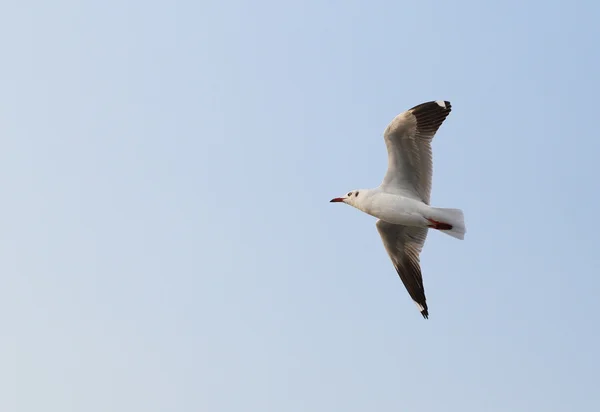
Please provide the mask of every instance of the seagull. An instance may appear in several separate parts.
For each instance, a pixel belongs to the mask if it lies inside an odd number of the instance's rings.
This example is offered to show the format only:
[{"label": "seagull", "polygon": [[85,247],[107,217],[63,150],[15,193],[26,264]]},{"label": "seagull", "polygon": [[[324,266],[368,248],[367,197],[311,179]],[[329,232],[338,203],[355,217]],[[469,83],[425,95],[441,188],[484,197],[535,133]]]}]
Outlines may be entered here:
[{"label": "seagull", "polygon": [[420,265],[420,255],[430,227],[463,241],[466,231],[463,213],[460,209],[430,207],[430,199],[432,175],[432,156],[431,141],[439,128],[451,111],[451,103],[447,101],[430,101],[416,106],[396,116],[385,129],[384,136],[388,154],[388,168],[383,180],[379,187],[372,189],[361,189],[350,191],[344,196],[335,198],[330,201],[345,203],[379,219],[375,224],[384,246],[402,282],[424,318],[428,319],[429,315]]}]

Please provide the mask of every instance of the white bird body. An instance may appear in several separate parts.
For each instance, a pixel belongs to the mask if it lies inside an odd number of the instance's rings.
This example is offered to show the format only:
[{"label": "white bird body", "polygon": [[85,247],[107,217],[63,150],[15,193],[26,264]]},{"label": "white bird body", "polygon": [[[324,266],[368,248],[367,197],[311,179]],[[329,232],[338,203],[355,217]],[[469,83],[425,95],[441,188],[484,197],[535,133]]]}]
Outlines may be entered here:
[{"label": "white bird body", "polygon": [[370,215],[390,223],[408,226],[423,227],[427,227],[428,222],[424,216],[428,213],[431,208],[420,201],[405,196],[388,193],[377,187],[376,189],[358,190],[360,197],[350,198],[352,199],[346,203]]},{"label": "white bird body", "polygon": [[[454,217],[454,212],[461,212],[457,209],[436,208],[432,207],[417,199],[401,195],[386,192],[380,187],[373,189],[359,189],[352,193],[359,193],[359,196],[350,196],[346,203],[370,215],[389,223],[406,226],[424,228],[430,228],[432,224],[431,220],[439,222],[451,221]],[[457,230],[449,230],[443,232],[460,239],[464,239],[464,233],[455,233]]]},{"label": "white bird body", "polygon": [[438,208],[429,206],[432,175],[432,159],[431,142],[438,129],[451,111],[451,104],[447,101],[430,101],[414,107],[396,116],[387,127],[384,134],[388,155],[388,169],[381,185],[374,189],[362,189],[351,191],[345,196],[333,199],[330,201],[346,203],[378,219],[376,226],[392,262],[411,297],[415,302],[424,318],[428,318],[428,311],[421,273],[419,257],[429,228],[437,229],[449,235],[462,240],[466,232],[463,213],[460,209]]}]

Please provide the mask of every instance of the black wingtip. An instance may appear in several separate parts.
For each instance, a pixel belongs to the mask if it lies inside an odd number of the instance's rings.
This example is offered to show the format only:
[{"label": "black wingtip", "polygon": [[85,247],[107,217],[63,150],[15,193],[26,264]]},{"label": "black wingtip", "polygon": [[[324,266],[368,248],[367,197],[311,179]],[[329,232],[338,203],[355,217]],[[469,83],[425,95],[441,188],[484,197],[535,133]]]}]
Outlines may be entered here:
[{"label": "black wingtip", "polygon": [[452,106],[449,101],[437,100],[439,101],[432,101],[420,104],[408,110],[416,117],[417,127],[418,131],[426,136],[433,137],[441,125],[452,110]]},{"label": "black wingtip", "polygon": [[424,319],[428,319],[429,316],[428,311],[427,309],[423,309],[425,310],[421,311],[421,313],[424,318]]},{"label": "black wingtip", "polygon": [[433,111],[443,111],[449,113],[452,109],[452,105],[450,101],[442,100],[438,100],[434,101],[430,101],[416,105],[408,110],[414,113],[417,112],[417,113],[421,112],[430,113]]}]

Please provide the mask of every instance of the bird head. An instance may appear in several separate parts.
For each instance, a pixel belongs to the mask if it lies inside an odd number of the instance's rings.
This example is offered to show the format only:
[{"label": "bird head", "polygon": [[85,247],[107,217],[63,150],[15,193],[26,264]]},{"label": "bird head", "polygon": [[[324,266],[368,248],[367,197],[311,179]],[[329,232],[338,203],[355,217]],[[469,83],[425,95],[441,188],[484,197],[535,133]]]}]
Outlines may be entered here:
[{"label": "bird head", "polygon": [[354,190],[349,192],[345,195],[341,197],[337,197],[332,199],[330,202],[340,202],[355,206],[355,203],[360,194],[360,190]]}]

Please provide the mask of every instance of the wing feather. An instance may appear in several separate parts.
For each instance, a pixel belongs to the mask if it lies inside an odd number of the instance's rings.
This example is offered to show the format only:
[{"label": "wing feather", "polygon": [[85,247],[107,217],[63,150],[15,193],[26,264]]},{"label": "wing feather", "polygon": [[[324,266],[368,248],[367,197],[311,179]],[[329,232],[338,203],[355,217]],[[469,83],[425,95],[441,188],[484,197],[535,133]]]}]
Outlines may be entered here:
[{"label": "wing feather", "polygon": [[396,116],[385,130],[384,137],[388,153],[388,168],[381,186],[386,192],[401,194],[417,199],[429,205],[430,201],[432,174],[432,158],[431,141],[439,128],[451,111],[451,104],[447,101],[431,101],[416,106]]},{"label": "wing feather", "polygon": [[382,239],[385,248],[399,276],[411,297],[418,307],[423,317],[428,318],[428,310],[420,265],[420,254],[428,232],[427,228],[410,227],[391,224],[379,219],[376,224],[377,229]]}]

